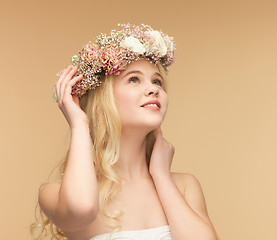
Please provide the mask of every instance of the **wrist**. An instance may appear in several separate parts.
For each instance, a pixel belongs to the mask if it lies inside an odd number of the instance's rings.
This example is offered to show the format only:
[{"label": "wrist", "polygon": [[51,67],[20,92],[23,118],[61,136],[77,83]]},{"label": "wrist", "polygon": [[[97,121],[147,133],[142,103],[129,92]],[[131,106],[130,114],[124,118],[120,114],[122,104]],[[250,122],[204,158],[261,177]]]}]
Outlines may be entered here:
[{"label": "wrist", "polygon": [[152,173],[151,176],[153,180],[158,180],[167,179],[171,177],[171,176],[170,172],[165,172],[167,173],[161,172],[159,173]]},{"label": "wrist", "polygon": [[71,131],[73,132],[77,132],[85,130],[85,131],[89,130],[89,124],[87,122],[83,121],[81,122],[75,123],[70,126]]}]

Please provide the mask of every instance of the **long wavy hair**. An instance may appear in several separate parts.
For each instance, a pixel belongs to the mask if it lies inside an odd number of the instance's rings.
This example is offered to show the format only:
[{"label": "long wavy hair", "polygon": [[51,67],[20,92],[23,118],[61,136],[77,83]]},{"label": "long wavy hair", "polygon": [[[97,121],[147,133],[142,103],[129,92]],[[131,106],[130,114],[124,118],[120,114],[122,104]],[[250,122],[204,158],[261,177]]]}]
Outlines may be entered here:
[{"label": "long wavy hair", "polygon": [[[113,233],[121,229],[118,219],[124,212],[121,210],[117,210],[112,213],[108,212],[107,205],[112,198],[122,189],[121,180],[115,171],[113,167],[119,158],[121,129],[121,121],[117,110],[113,93],[113,83],[114,75],[102,75],[102,82],[101,86],[89,91],[80,98],[80,108],[88,115],[90,134],[92,141],[92,148],[93,162],[95,169],[97,180],[99,184],[99,211],[104,214],[106,223],[114,229]],[[30,232],[33,240],[39,240],[46,239],[46,237],[52,237],[49,239],[67,239],[62,230],[57,227],[44,213],[37,202],[35,210],[35,217],[36,221],[30,225]],[[148,166],[155,141],[155,131],[151,131],[146,137],[146,158]],[[59,170],[56,182],[61,182],[66,168],[69,150],[68,150],[65,156],[59,164]],[[166,71],[161,64],[156,64],[164,80],[164,88],[167,93],[167,75]],[[47,182],[40,185],[38,192],[48,183]],[[39,218],[37,218],[37,212],[39,209]],[[39,234],[35,234],[38,230]]]}]

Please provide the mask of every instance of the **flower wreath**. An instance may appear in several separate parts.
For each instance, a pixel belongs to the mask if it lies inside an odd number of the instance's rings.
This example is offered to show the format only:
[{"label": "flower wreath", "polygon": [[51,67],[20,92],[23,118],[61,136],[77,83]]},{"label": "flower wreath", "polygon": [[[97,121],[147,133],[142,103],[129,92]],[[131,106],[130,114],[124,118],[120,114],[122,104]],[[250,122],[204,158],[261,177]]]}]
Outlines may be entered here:
[{"label": "flower wreath", "polygon": [[[77,66],[78,69],[74,76],[83,75],[82,79],[73,85],[71,94],[76,94],[79,98],[90,89],[94,89],[101,84],[100,78],[103,73],[106,75],[113,74],[118,75],[132,62],[139,59],[146,59],[155,64],[155,65],[160,62],[166,71],[166,74],[168,72],[167,68],[174,62],[174,50],[176,49],[176,45],[172,37],[170,37],[161,31],[153,30],[150,26],[143,24],[137,26],[129,24],[117,24],[123,28],[117,31],[112,29],[109,37],[102,33],[96,37],[95,44],[90,41],[82,48],[78,55],[74,55],[71,59],[72,67]],[[57,102],[56,88],[54,87],[52,96],[54,101]],[[57,75],[58,76],[62,75],[60,71]]]}]

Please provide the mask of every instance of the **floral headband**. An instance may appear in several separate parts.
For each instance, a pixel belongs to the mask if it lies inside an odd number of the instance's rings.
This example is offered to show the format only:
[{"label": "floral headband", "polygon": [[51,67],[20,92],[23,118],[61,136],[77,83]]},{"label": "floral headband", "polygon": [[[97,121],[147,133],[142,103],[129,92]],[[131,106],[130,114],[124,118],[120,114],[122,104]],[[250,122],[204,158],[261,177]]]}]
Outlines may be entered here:
[{"label": "floral headband", "polygon": [[[79,98],[90,89],[94,89],[101,84],[100,77],[104,71],[106,76],[112,74],[119,75],[132,62],[139,59],[144,59],[149,60],[155,64],[161,63],[164,69],[168,72],[167,67],[171,65],[174,61],[174,50],[177,48],[172,36],[170,37],[161,31],[153,30],[150,26],[143,24],[139,26],[128,24],[117,24],[122,27],[122,30],[111,30],[110,37],[102,33],[96,37],[95,43],[89,42],[85,45],[78,55],[74,55],[71,60],[72,67],[77,65],[78,69],[74,76],[83,75],[82,79],[73,85],[71,94],[76,94]],[[56,89],[54,86],[52,96],[54,101],[57,102]],[[60,71],[57,75],[58,76],[62,75]]]}]

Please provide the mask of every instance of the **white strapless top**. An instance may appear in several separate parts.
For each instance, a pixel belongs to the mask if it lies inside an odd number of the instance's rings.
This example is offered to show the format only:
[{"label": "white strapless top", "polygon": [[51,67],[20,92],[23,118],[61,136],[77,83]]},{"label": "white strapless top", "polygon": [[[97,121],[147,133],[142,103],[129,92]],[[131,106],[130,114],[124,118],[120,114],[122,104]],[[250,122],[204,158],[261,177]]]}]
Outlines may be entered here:
[{"label": "white strapless top", "polygon": [[169,224],[165,226],[159,227],[141,230],[120,231],[118,232],[111,233],[107,233],[99,235],[98,235],[88,240],[172,240],[172,236],[170,231]]}]

